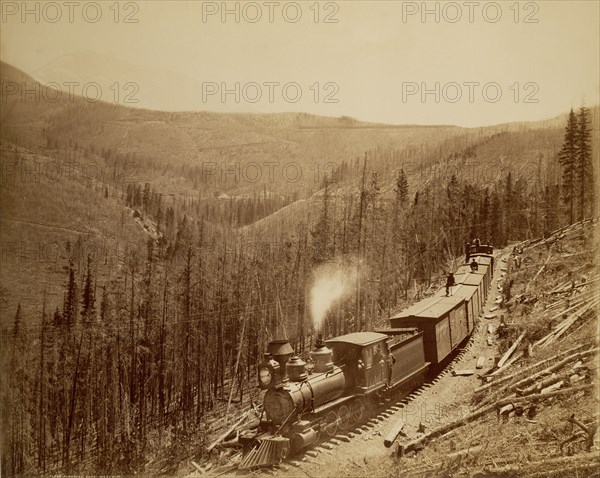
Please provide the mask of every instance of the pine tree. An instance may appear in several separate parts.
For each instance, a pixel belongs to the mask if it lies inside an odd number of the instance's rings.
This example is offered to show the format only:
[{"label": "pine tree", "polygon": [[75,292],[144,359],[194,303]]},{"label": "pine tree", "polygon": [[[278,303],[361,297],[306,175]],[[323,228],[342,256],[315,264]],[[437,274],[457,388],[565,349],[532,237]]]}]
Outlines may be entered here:
[{"label": "pine tree", "polygon": [[78,307],[77,300],[77,285],[75,281],[75,271],[72,259],[69,262],[69,278],[63,306],[63,312],[62,317],[64,322],[69,328],[73,326],[76,320]]},{"label": "pine tree", "polygon": [[569,225],[574,222],[575,181],[577,150],[577,119],[573,109],[571,109],[565,131],[563,144],[558,156],[559,162],[563,169],[562,183],[563,199],[564,203],[568,205],[569,217]]},{"label": "pine tree", "polygon": [[575,171],[574,176],[578,184],[578,193],[579,219],[581,220],[585,218],[586,205],[590,200],[590,193],[593,193],[593,187],[591,161],[591,129],[589,123],[589,109],[582,105],[577,116],[577,123],[575,135]]},{"label": "pine tree", "polygon": [[514,190],[511,171],[509,172],[506,179],[503,204],[504,205],[505,221],[505,240],[511,240],[513,237],[513,233],[515,224],[513,219],[515,211]]},{"label": "pine tree", "polygon": [[399,173],[396,179],[395,189],[394,190],[396,194],[397,203],[402,206],[404,206],[406,202],[408,195],[408,182],[404,170],[400,169]]},{"label": "pine tree", "polygon": [[92,322],[95,317],[95,305],[94,282],[92,271],[91,257],[88,254],[87,263],[87,267],[81,302],[82,308],[81,313],[82,321],[84,324]]}]

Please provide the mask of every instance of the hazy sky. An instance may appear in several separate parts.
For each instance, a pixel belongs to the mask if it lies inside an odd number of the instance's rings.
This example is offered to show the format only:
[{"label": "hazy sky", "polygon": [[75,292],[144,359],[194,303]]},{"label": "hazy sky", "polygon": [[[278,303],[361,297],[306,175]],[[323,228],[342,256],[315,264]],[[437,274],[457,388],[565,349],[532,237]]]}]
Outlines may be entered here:
[{"label": "hazy sky", "polygon": [[[27,7],[34,12],[22,17],[22,2],[2,1],[1,59],[33,74],[66,54],[85,51],[113,57],[131,65],[131,80],[143,86],[156,69],[171,72],[169,83],[188,77],[197,81],[193,108],[217,111],[300,111],[328,115],[348,115],[364,120],[393,123],[454,124],[469,126],[552,117],[582,103],[597,104],[599,99],[600,19],[599,1],[477,2],[398,2],[392,1],[284,2],[225,2],[225,6],[233,13],[222,19],[223,2],[179,1],[95,2],[29,2]],[[233,94],[220,98],[221,83],[232,89],[237,81],[241,93],[237,103]],[[177,84],[164,85],[164,104]],[[103,74],[110,79],[112,67],[110,61],[103,64]],[[96,23],[91,23],[100,10],[102,16]],[[292,102],[300,90],[302,97],[297,103]],[[138,23],[124,23],[127,15]],[[424,87],[431,91],[424,97],[420,96]],[[83,71],[90,66],[70,66]],[[423,17],[423,5],[431,12]],[[60,9],[61,19],[52,24]],[[262,96],[255,102],[258,93],[257,82]]]}]

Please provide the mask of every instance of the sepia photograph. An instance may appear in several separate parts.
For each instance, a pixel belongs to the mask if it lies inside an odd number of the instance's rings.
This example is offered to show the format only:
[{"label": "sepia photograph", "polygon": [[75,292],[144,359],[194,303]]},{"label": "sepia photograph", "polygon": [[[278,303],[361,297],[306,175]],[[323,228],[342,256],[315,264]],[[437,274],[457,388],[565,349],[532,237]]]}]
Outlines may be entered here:
[{"label": "sepia photograph", "polygon": [[600,0],[403,1],[399,0],[0,0],[0,477],[282,477],[299,478],[600,477],[600,201]]}]

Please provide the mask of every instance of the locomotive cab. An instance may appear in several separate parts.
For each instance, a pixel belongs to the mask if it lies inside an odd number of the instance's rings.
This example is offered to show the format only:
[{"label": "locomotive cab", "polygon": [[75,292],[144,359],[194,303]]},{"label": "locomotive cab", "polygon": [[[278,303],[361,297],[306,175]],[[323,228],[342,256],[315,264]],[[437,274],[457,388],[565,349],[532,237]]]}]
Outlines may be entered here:
[{"label": "locomotive cab", "polygon": [[326,342],[333,351],[334,363],[344,370],[347,385],[350,391],[362,395],[386,386],[388,381],[391,361],[387,343],[388,335],[372,332],[362,332],[360,333],[353,333],[331,339]]}]

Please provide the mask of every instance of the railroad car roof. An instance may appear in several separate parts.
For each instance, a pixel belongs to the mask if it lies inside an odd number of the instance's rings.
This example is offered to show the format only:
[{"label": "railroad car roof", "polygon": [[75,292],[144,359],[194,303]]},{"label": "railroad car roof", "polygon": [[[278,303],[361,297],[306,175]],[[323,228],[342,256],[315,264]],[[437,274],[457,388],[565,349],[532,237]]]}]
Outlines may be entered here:
[{"label": "railroad car roof", "polygon": [[467,285],[474,286],[478,286],[482,281],[484,276],[483,274],[471,273],[462,281],[462,284]]},{"label": "railroad car roof", "polygon": [[368,345],[375,342],[385,340],[389,337],[384,334],[373,332],[356,332],[332,338],[325,341],[327,344],[332,343],[344,343],[362,346]]},{"label": "railroad car roof", "polygon": [[415,315],[421,311],[426,309],[438,301],[440,297],[434,296],[426,298],[393,315],[390,319],[412,316],[410,315]]},{"label": "railroad car roof", "polygon": [[[459,273],[460,274],[455,274],[455,283],[457,284],[461,284],[464,279],[470,274],[470,270],[469,268],[469,272]],[[440,290],[445,294],[445,288],[441,288]]]},{"label": "railroad car roof", "polygon": [[415,315],[415,316],[425,318],[436,318],[440,317],[444,315],[455,308],[460,304],[464,303],[464,297],[458,296],[452,296],[448,297],[444,297],[439,299],[439,301],[431,306]]},{"label": "railroad car roof", "polygon": [[[465,298],[470,298],[473,294],[477,287],[476,285],[467,285],[461,282],[457,281],[457,283],[452,289],[452,296],[457,296]],[[445,293],[445,289],[441,289],[437,291],[436,296],[441,298],[446,297]]]},{"label": "railroad car roof", "polygon": [[465,298],[470,300],[474,294],[477,289],[477,285],[472,285],[460,284],[460,287],[456,288],[453,292],[453,296],[456,296]]}]

